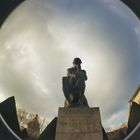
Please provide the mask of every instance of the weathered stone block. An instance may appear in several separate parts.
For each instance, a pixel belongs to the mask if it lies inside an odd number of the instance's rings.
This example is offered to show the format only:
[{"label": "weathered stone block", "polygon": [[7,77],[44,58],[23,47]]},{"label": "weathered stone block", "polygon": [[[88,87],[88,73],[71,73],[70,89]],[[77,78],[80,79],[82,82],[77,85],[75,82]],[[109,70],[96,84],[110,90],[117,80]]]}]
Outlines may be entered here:
[{"label": "weathered stone block", "polygon": [[55,140],[103,140],[102,130],[101,121],[100,115],[99,108],[98,108],[79,107],[75,108],[59,108],[57,124],[56,131],[56,136]]}]

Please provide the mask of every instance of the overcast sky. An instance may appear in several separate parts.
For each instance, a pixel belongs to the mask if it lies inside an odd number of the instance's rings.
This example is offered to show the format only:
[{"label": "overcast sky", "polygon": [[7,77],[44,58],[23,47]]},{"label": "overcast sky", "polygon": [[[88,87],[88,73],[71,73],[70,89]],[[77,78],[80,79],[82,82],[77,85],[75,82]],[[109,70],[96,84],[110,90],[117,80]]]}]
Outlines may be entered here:
[{"label": "overcast sky", "polygon": [[46,117],[50,120],[58,114],[58,107],[63,106],[64,102],[64,99],[61,82],[62,76],[66,76],[66,69],[72,66],[72,61],[74,57],[79,57],[83,60],[82,68],[87,71],[88,79],[86,83],[86,90],[85,94],[89,103],[90,107],[95,107],[99,105],[103,124],[105,128],[117,126],[128,119],[128,102],[140,82],[140,23],[136,16],[123,4],[117,0],[38,0],[27,0],[16,9],[8,18],[0,31],[0,101],[2,101],[8,97],[14,95],[18,105],[28,110]]}]

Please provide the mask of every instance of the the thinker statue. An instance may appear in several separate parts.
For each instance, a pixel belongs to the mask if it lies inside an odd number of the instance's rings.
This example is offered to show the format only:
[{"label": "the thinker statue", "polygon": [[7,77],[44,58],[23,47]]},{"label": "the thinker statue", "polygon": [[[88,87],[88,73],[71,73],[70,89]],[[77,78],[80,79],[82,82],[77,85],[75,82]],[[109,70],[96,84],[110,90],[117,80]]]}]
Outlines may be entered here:
[{"label": "the thinker statue", "polygon": [[73,107],[84,106],[88,106],[88,104],[86,98],[84,94],[85,90],[85,82],[87,79],[86,71],[81,69],[81,64],[82,62],[80,58],[74,58],[73,63],[73,67],[68,69],[67,70],[67,76],[62,78],[62,86],[65,98],[66,98],[65,103],[65,107]]}]

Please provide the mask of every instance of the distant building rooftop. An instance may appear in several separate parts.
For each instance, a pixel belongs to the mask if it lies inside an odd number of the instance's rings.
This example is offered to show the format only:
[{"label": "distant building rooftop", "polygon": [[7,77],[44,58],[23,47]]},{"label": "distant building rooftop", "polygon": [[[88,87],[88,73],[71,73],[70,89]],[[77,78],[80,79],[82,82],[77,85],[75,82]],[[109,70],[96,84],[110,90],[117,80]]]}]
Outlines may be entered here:
[{"label": "distant building rooftop", "polygon": [[129,103],[134,102],[140,105],[140,84],[134,94],[129,101]]}]

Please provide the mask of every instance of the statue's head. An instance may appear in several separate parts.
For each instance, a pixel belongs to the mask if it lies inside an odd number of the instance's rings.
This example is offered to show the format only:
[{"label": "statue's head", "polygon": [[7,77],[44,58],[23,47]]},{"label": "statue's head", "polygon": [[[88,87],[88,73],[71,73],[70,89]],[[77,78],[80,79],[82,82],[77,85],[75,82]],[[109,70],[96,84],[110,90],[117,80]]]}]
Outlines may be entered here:
[{"label": "statue's head", "polygon": [[82,62],[80,58],[78,57],[77,57],[73,59],[73,65],[81,65]]}]

